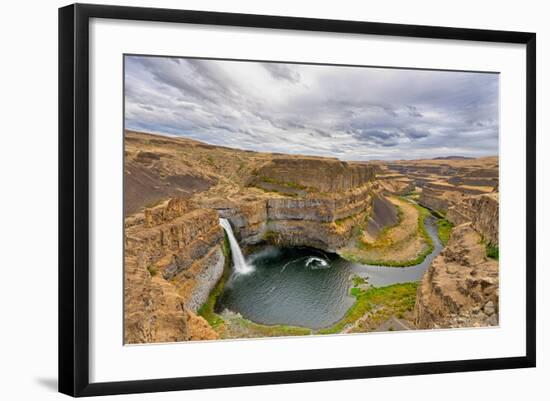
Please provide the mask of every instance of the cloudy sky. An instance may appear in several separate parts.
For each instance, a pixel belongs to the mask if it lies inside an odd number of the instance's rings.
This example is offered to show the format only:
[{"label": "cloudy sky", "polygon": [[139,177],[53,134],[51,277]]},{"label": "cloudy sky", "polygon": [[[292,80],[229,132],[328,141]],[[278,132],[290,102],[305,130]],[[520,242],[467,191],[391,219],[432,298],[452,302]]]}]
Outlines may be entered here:
[{"label": "cloudy sky", "polygon": [[453,155],[480,156],[498,154],[498,105],[499,77],[494,74],[289,64],[150,57],[125,56],[125,121],[127,129],[189,137],[209,143],[251,150],[339,157],[343,160],[400,159],[428,158]]}]

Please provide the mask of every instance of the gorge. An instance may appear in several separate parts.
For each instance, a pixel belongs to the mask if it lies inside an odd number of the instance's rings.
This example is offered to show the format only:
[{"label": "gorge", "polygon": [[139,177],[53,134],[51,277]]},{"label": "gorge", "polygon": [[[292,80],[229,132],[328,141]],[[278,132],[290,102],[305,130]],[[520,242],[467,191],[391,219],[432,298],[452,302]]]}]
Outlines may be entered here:
[{"label": "gorge", "polygon": [[498,178],[494,173],[496,158],[486,160],[387,162],[345,162],[332,158],[254,152],[211,145],[193,140],[126,131],[125,140],[125,343],[158,342],[375,331],[382,328],[407,329],[497,325],[498,321],[498,262],[488,257],[485,249],[498,247]]}]

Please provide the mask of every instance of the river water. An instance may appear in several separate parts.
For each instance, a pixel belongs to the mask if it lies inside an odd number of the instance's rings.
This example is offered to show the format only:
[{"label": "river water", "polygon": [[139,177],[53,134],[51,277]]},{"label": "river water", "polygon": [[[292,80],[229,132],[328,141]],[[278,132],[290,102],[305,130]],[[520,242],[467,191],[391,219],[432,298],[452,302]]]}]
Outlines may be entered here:
[{"label": "river water", "polygon": [[414,266],[402,268],[366,265],[346,261],[338,256],[315,249],[302,247],[286,248],[267,246],[257,250],[246,259],[246,265],[253,267],[244,274],[235,273],[230,277],[216,306],[218,312],[228,309],[239,313],[245,318],[258,323],[270,325],[282,324],[306,327],[316,329],[327,327],[339,321],[354,302],[354,298],[348,294],[352,283],[351,278],[357,275],[368,279],[369,284],[378,287],[394,284],[421,280],[423,274],[432,261],[441,251],[443,247],[437,236],[437,223],[434,217],[428,216],[425,221],[427,230],[434,243],[434,251],[421,263]]}]

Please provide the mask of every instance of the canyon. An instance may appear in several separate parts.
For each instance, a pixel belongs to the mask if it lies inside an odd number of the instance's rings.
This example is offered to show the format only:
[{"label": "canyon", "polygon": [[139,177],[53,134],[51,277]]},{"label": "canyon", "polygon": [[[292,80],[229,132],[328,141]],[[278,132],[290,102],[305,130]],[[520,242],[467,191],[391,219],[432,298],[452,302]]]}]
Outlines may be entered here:
[{"label": "canyon", "polygon": [[[411,328],[430,328],[497,325],[498,321],[498,262],[487,256],[486,247],[498,247],[498,158],[379,162],[347,162],[332,158],[256,152],[211,145],[191,139],[125,131],[125,192],[124,319],[125,343],[165,342],[316,333],[302,327],[266,326],[244,319],[233,311],[217,312],[214,305],[231,273],[232,261],[227,228],[246,256],[267,245],[283,249],[304,247],[319,250],[359,264],[389,266],[413,266],[423,261],[434,249],[433,239],[425,232],[424,221],[430,213],[454,226],[444,250],[432,260],[415,291],[414,302],[399,319]],[[354,331],[370,331],[376,328],[368,324],[354,326]],[[404,267],[387,267],[384,269],[408,269]],[[227,222],[224,230],[219,219]],[[349,324],[341,332],[350,330]],[[370,311],[362,316],[365,321]]]},{"label": "canyon", "polygon": [[[499,199],[498,194],[499,172],[497,156],[477,159],[449,159],[385,162],[381,167],[383,177],[390,177],[415,185],[415,196],[418,203],[444,216],[453,226],[448,244],[427,270],[419,286],[414,312],[414,324],[418,328],[467,327],[494,326],[498,324],[499,273],[498,264],[499,222]],[[497,249],[497,260],[488,256],[488,249]]]}]

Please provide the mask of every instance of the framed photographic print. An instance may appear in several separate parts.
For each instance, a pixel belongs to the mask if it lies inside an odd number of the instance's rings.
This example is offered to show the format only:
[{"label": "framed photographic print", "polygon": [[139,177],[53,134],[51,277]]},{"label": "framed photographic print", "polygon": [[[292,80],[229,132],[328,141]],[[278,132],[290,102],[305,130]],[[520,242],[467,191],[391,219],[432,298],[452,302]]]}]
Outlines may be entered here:
[{"label": "framed photographic print", "polygon": [[530,33],[224,13],[77,4],[59,9],[59,390],[65,394],[82,396],[531,367],[535,364],[535,33]]}]

